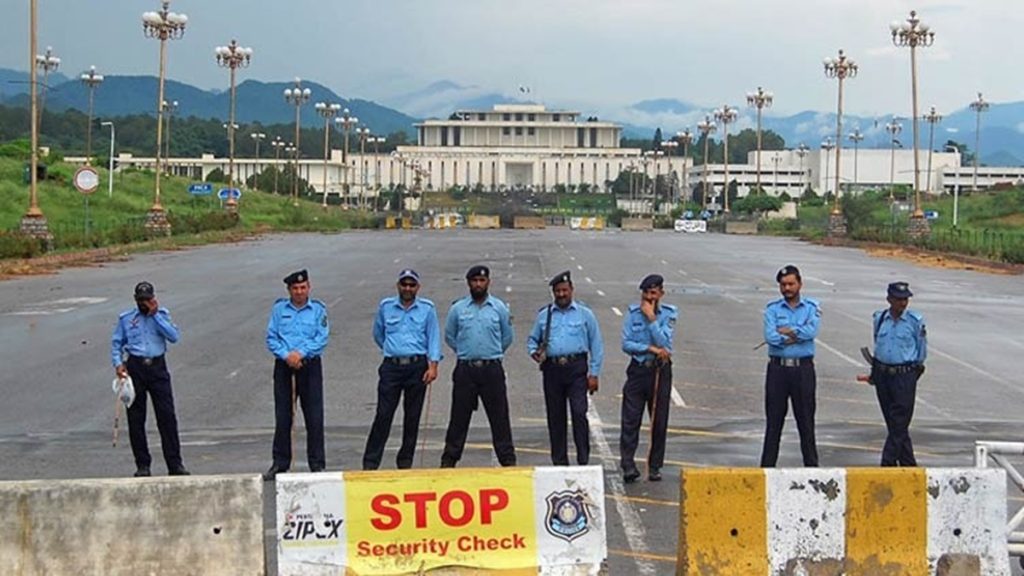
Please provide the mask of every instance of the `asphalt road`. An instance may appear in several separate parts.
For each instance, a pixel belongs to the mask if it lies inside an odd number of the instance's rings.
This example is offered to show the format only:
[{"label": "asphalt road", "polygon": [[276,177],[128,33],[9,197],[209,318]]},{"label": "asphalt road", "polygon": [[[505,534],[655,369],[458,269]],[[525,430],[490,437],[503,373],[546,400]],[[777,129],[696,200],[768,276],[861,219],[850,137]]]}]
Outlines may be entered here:
[{"label": "asphalt road", "polygon": [[[1018,440],[1024,346],[1024,283],[1020,277],[926,268],[899,261],[876,259],[856,249],[820,247],[787,239],[670,233],[574,232],[556,229],[540,231],[419,231],[273,236],[250,242],[136,256],[124,261],[0,283],[0,480],[129,476],[134,469],[123,421],[119,447],[111,448],[113,410],[108,340],[118,312],[132,306],[131,289],[138,280],[149,279],[183,333],[169,354],[185,461],[198,474],[260,472],[269,465],[273,418],[270,357],[263,344],[269,305],[287,293],[281,279],[294,269],[309,268],[313,295],[328,304],[333,334],[324,358],[328,469],[357,469],[374,409],[378,352],[371,339],[372,319],[379,299],[392,293],[398,269],[413,266],[423,277],[421,295],[437,302],[442,318],[450,302],[466,293],[464,270],[479,262],[492,268],[492,293],[510,303],[517,336],[506,361],[515,441],[521,465],[548,464],[540,375],[525,351],[525,339],[537,310],[549,300],[547,279],[563,270],[572,270],[577,296],[597,313],[608,350],[599,394],[591,398],[591,428],[595,459],[607,472],[610,573],[662,574],[671,571],[675,556],[679,466],[756,466],[762,444],[765,349],[753,350],[761,340],[761,310],[777,293],[773,274],[785,263],[797,264],[804,273],[804,294],[821,300],[824,312],[816,359],[818,378],[817,438],[823,467],[877,465],[885,431],[872,389],[853,380],[864,368],[857,349],[871,342],[871,311],[883,307],[886,283],[906,279],[916,295],[910,304],[927,317],[930,349],[928,371],[921,381],[912,432],[921,466],[972,466],[974,440]],[[666,276],[666,300],[682,309],[676,335],[675,377],[665,482],[623,486],[617,468],[620,393],[627,359],[619,350],[621,315],[638,296],[639,279],[653,271]],[[423,466],[437,466],[449,409],[451,356],[448,350],[428,413]],[[494,465],[485,416],[476,414],[462,466]],[[794,423],[788,421],[779,465],[801,465]],[[150,418],[155,473],[163,473],[155,426]],[[397,429],[384,460],[393,467]],[[1012,490],[1011,507],[1023,502]]]}]

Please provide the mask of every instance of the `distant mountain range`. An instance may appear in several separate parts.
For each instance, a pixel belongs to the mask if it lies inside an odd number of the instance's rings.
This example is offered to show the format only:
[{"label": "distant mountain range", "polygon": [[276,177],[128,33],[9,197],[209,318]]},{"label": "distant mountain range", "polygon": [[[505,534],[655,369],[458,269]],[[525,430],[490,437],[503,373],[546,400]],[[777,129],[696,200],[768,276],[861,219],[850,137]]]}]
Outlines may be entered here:
[{"label": "distant mountain range", "polygon": [[[457,109],[488,110],[496,104],[529,103],[531,94],[524,92],[511,96],[475,86],[465,86],[443,79],[417,91],[383,98],[381,103],[355,98],[343,98],[327,87],[312,81],[302,83],[312,91],[311,103],[301,108],[301,123],[308,127],[322,126],[324,120],[317,115],[312,104],[319,101],[337,102],[348,108],[361,124],[380,134],[402,131],[414,135],[414,124],[421,118],[446,118]],[[625,107],[613,108],[575,104],[570,106],[551,101],[547,106],[574,108],[585,116],[595,116],[622,124],[625,137],[647,139],[660,127],[666,139],[685,126],[695,131],[696,124],[710,109],[677,99],[661,98],[641,101]],[[982,117],[982,162],[991,165],[1024,165],[1024,102],[994,103]],[[108,76],[96,92],[95,112],[98,117],[131,114],[151,114],[155,108],[156,78],[148,76]],[[265,82],[246,80],[237,86],[236,121],[243,124],[257,121],[263,124],[294,122],[294,109],[283,101],[282,93],[292,82]],[[769,112],[763,116],[763,128],[779,133],[792,148],[802,143],[815,147],[835,133],[835,113],[807,111],[788,116],[775,116]],[[229,100],[228,92],[204,90],[169,79],[165,85],[166,99],[179,101],[178,115],[226,120]],[[951,139],[974,148],[975,113],[966,108],[946,113],[934,131],[936,148]],[[50,75],[46,103],[48,109],[86,109],[89,95],[83,85],[60,74]],[[865,135],[862,148],[889,148],[889,137],[883,128],[891,116],[868,117],[844,115],[844,135],[857,128]],[[25,105],[27,98],[28,75],[23,72],[0,68],[0,104]],[[733,133],[756,125],[755,110],[740,106],[738,121],[729,129]],[[912,139],[909,122],[903,117],[904,130],[899,137],[905,147]],[[921,145],[927,147],[928,125],[922,122]]]}]

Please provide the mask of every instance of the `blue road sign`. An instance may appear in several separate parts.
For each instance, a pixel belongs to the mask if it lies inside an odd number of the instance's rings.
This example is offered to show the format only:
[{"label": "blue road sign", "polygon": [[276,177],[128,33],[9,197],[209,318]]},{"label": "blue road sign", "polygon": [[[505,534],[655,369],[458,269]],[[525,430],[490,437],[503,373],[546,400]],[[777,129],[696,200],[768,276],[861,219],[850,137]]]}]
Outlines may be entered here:
[{"label": "blue road sign", "polygon": [[213,188],[212,184],[208,183],[194,183],[189,186],[188,190],[190,194],[195,195],[207,195],[212,194]]},{"label": "blue road sign", "polygon": [[222,200],[227,200],[229,197],[235,199],[239,199],[241,195],[241,191],[236,188],[224,188],[219,190],[218,197]]},{"label": "blue road sign", "polygon": [[939,215],[938,211],[934,210],[926,210],[925,212],[924,210],[924,215],[927,220],[937,220],[939,216]]}]

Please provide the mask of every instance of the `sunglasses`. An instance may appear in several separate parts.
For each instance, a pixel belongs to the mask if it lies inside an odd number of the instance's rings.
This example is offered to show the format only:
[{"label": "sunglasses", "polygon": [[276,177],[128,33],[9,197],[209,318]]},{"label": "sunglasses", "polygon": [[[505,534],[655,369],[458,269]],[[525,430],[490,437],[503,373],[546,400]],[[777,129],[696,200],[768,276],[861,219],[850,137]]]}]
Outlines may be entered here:
[{"label": "sunglasses", "polygon": [[414,288],[418,286],[418,284],[413,282],[401,282],[398,284],[402,287],[409,288]]}]

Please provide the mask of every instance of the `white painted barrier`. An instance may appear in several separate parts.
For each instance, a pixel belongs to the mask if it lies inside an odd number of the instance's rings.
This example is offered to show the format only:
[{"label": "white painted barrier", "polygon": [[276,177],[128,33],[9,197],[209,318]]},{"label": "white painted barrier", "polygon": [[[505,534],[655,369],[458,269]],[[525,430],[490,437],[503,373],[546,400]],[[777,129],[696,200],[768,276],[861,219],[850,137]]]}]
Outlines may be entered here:
[{"label": "white painted barrier", "polygon": [[601,467],[416,470],[389,472],[351,472],[279,475],[276,480],[278,573],[284,576],[352,573],[361,575],[414,574],[436,569],[495,570],[536,570],[540,574],[597,574],[607,555],[603,478]]}]

